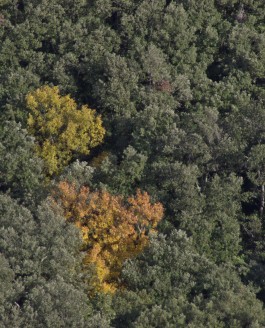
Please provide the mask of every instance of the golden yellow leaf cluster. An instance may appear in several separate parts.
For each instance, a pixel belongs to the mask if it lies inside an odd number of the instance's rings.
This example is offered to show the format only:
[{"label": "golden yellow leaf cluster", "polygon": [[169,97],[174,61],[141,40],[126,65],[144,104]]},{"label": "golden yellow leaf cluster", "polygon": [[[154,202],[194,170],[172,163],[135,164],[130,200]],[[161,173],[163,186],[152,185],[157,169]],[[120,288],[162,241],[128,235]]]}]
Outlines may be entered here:
[{"label": "golden yellow leaf cluster", "polygon": [[35,136],[36,143],[36,152],[44,161],[47,175],[50,176],[60,173],[63,167],[66,166],[74,155],[82,154],[87,155],[92,148],[100,144],[103,140],[105,130],[102,125],[102,121],[100,116],[96,114],[95,110],[91,110],[84,104],[79,110],[76,103],[69,95],[64,96],[60,96],[58,87],[43,86],[27,95],[26,100],[27,107],[30,113],[28,120],[28,128],[30,133]]}]

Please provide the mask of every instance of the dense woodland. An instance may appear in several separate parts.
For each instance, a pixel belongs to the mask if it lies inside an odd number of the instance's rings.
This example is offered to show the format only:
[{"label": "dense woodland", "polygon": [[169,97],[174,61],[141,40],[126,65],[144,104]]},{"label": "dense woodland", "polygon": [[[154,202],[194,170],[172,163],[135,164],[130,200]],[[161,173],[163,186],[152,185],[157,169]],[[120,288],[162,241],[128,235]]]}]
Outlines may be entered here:
[{"label": "dense woodland", "polygon": [[0,6],[0,328],[110,327],[125,328],[179,327],[202,328],[254,328],[265,327],[265,4],[263,0],[2,0]]}]

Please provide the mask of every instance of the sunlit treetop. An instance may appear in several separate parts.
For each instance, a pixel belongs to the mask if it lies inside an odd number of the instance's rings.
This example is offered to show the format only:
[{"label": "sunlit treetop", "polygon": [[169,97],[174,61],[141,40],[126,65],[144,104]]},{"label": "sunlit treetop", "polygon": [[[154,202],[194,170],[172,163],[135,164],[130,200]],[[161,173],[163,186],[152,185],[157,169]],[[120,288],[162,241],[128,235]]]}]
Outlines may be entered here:
[{"label": "sunlit treetop", "polygon": [[122,267],[125,260],[132,258],[142,252],[144,248],[148,245],[150,232],[155,233],[157,226],[163,215],[163,207],[161,203],[151,203],[150,196],[145,192],[137,191],[136,195],[128,198],[127,200],[120,196],[112,195],[106,191],[100,191],[92,192],[89,188],[84,186],[78,188],[73,184],[69,184],[66,180],[59,183],[53,194],[53,200],[62,207],[64,216],[68,221],[72,222],[81,230],[83,239],[83,245],[82,250],[86,252],[84,260],[85,265],[95,265],[96,269],[96,276],[94,280],[90,285],[94,290],[106,292],[114,292],[119,285],[119,279]]},{"label": "sunlit treetop", "polygon": [[90,150],[100,144],[103,140],[105,130],[102,125],[102,121],[100,116],[96,114],[95,110],[91,110],[86,104],[79,108],[74,100],[69,95],[61,96],[58,87],[43,86],[27,95],[26,100],[27,107],[29,111],[28,124],[29,132],[35,136],[36,142],[36,153],[44,160],[46,173],[49,176],[60,173],[63,167],[67,165],[72,158],[82,154],[87,156],[90,152]]}]

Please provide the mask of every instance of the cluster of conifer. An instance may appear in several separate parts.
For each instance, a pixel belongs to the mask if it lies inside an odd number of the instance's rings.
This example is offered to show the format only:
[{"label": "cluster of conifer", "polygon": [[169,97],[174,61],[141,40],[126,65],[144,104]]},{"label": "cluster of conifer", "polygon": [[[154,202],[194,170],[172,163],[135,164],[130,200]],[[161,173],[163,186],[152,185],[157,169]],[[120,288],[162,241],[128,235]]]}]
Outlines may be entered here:
[{"label": "cluster of conifer", "polygon": [[265,326],[265,55],[265,1],[256,0],[2,0],[0,4],[0,308],[0,328],[109,327],[125,328],[180,327],[256,328]]}]

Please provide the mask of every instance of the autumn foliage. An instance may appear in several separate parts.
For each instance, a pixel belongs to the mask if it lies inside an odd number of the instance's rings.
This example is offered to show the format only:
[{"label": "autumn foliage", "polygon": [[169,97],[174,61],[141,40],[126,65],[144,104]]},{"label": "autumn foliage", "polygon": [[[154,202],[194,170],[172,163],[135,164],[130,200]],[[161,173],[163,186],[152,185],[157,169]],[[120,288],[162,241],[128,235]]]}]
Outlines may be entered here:
[{"label": "autumn foliage", "polygon": [[34,135],[37,143],[36,148],[37,153],[44,161],[47,175],[51,176],[60,173],[63,167],[67,165],[73,156],[81,154],[88,155],[91,149],[101,143],[105,134],[105,130],[102,125],[102,121],[100,116],[96,114],[95,110],[91,110],[84,104],[79,110],[76,103],[69,95],[63,96],[59,95],[59,87],[44,86],[34,91],[29,93],[26,98],[27,107],[29,111],[28,126],[29,132]]},{"label": "autumn foliage", "polygon": [[78,189],[75,185],[67,182],[60,182],[53,196],[54,201],[60,204],[63,209],[65,218],[81,229],[83,238],[83,251],[87,251],[84,261],[86,265],[95,264],[97,276],[94,282],[94,289],[106,292],[112,292],[118,287],[118,280],[122,266],[125,260],[133,257],[140,253],[147,244],[149,240],[148,236],[151,231],[155,231],[156,226],[163,216],[163,206],[159,203],[151,204],[149,195],[138,190],[135,197],[129,197],[126,201],[120,196],[114,196],[105,191],[91,192],[89,188],[84,186]]}]

